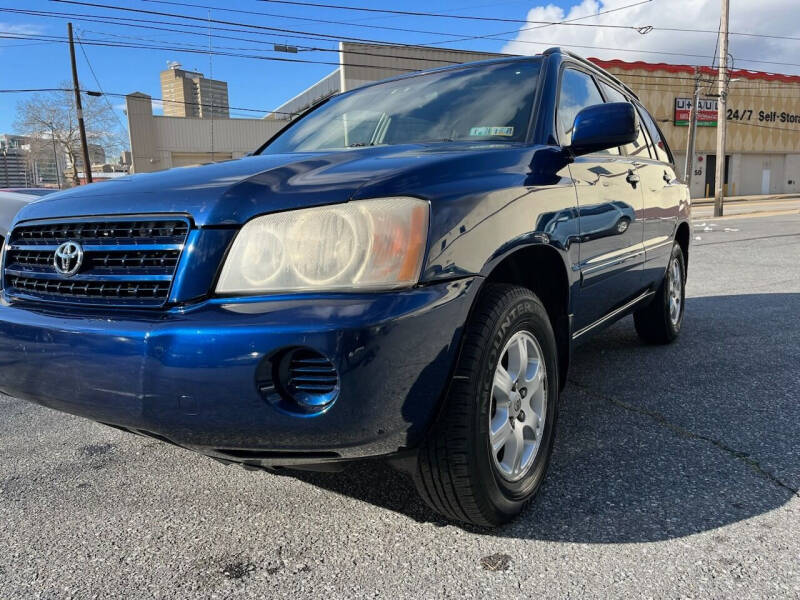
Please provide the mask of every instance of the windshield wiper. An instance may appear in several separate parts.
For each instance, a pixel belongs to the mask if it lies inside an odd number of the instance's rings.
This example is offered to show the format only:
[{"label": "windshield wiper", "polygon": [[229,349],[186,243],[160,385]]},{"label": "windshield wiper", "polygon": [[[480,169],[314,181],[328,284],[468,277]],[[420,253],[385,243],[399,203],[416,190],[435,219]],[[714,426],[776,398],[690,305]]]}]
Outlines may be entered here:
[{"label": "windshield wiper", "polygon": [[376,144],[369,142],[371,143],[363,142],[356,142],[358,143],[349,144],[348,147],[351,148],[364,147],[375,146]]}]

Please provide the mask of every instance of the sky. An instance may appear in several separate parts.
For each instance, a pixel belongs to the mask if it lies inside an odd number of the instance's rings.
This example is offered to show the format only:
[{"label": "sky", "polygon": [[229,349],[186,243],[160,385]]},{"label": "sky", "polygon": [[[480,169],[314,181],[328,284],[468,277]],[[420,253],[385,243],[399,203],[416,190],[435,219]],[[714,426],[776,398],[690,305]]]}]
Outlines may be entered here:
[{"label": "sky", "polygon": [[[401,3],[384,0],[306,0],[329,4],[491,18],[497,21],[456,18],[398,15],[304,6],[267,0],[79,0],[94,6],[45,0],[0,0],[0,89],[56,88],[70,78],[69,51],[65,43],[31,36],[66,36],[67,21],[71,19],[83,47],[77,49],[78,69],[83,87],[120,95],[138,91],[160,97],[159,73],[171,61],[228,82],[230,106],[253,111],[231,110],[233,117],[260,117],[334,70],[336,39],[348,38],[531,55],[557,44],[586,56],[684,64],[710,64],[715,56],[720,0],[597,0],[538,2],[527,0],[405,0]],[[738,34],[762,34],[799,38],[795,40],[731,35],[730,48],[736,68],[800,74],[800,23],[795,0],[731,0],[730,30]],[[12,133],[17,103],[24,93],[0,93],[0,133]],[[208,56],[208,18],[233,23],[211,25],[240,31],[214,31],[210,42],[215,51],[261,57]],[[271,43],[295,45],[303,49],[297,55],[274,52]],[[579,25],[553,25],[544,27],[520,21],[560,21],[578,18]],[[122,121],[124,98],[111,96],[107,97]],[[140,12],[150,11],[191,16],[194,20]],[[273,58],[298,58],[310,63],[279,62]],[[664,28],[701,29],[707,32],[675,32]],[[139,19],[137,27],[124,26],[122,19]],[[109,43],[133,46],[124,48],[96,45]],[[637,28],[654,27],[648,34],[637,32]],[[197,52],[184,52],[176,46],[191,47]],[[35,16],[14,11],[40,11]],[[115,10],[111,7],[134,9],[139,12]]]}]

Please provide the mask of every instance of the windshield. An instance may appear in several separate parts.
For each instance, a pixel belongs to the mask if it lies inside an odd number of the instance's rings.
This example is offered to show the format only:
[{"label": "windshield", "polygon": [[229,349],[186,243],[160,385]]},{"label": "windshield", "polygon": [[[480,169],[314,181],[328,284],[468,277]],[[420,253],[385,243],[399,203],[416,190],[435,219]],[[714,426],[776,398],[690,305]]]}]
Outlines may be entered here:
[{"label": "windshield", "polygon": [[323,151],[370,146],[446,141],[524,141],[527,133],[539,70],[538,60],[497,63],[431,73],[373,85],[336,97],[285,130],[263,150],[264,154]]}]

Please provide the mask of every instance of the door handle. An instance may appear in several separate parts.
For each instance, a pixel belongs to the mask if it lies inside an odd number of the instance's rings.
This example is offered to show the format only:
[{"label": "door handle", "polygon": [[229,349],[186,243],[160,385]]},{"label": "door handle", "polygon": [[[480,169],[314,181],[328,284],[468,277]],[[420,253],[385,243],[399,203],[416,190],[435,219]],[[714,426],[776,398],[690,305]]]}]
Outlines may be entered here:
[{"label": "door handle", "polygon": [[636,174],[633,170],[629,170],[626,179],[626,181],[635,187],[636,184],[640,182],[640,178],[638,174]]}]

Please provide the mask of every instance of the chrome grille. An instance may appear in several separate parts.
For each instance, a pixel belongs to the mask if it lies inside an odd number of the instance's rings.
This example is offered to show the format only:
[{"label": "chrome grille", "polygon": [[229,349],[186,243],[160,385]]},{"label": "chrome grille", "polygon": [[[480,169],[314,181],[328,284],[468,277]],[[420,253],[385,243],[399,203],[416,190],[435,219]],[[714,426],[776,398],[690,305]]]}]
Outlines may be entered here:
[{"label": "chrome grille", "polygon": [[[189,222],[183,219],[146,218],[128,219],[106,220],[72,220],[65,222],[24,225],[16,227],[9,237],[5,258],[4,283],[7,293],[29,299],[75,303],[153,307],[162,305],[167,301],[171,285],[189,230]],[[57,272],[54,264],[55,252],[59,245],[68,241],[77,242],[83,250],[83,262],[77,273],[68,277]]]},{"label": "chrome grille", "polygon": [[36,225],[28,225],[17,227],[12,234],[10,241],[18,245],[59,244],[69,240],[77,241],[87,245],[97,245],[112,241],[126,240],[153,243],[183,243],[188,233],[189,228],[188,221],[175,219],[165,220],[142,220],[96,221],[74,221]]}]

